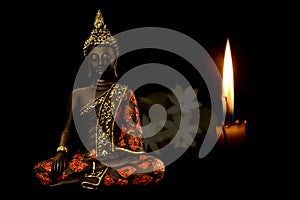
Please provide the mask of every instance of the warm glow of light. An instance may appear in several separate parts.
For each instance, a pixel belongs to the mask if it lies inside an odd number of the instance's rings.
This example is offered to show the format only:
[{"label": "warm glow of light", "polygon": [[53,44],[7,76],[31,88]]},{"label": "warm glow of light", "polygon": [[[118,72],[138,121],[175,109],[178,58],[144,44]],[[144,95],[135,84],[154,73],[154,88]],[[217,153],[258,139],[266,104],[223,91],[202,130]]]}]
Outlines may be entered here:
[{"label": "warm glow of light", "polygon": [[227,103],[226,109],[228,114],[231,115],[233,115],[234,109],[234,87],[233,68],[232,59],[229,40],[228,38],[227,41],[225,51],[223,67],[223,78],[222,87],[223,85],[222,91],[223,95],[221,96],[226,97]]}]

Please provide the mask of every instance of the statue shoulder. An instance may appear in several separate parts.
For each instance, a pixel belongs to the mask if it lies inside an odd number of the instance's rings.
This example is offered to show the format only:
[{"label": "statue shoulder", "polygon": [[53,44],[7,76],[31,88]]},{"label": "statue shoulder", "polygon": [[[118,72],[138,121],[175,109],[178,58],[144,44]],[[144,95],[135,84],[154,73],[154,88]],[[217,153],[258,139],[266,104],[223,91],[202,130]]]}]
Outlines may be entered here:
[{"label": "statue shoulder", "polygon": [[89,86],[85,87],[77,88],[73,89],[72,94],[74,96],[79,96],[83,94],[87,94],[85,93],[91,90],[91,88],[92,87]]}]

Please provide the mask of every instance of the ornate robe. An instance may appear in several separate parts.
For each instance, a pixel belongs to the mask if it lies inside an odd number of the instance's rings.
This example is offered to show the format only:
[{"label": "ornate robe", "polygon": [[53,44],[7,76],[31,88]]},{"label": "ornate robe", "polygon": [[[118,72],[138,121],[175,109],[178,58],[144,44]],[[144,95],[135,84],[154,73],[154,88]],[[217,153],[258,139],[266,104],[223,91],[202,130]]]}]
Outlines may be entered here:
[{"label": "ornate robe", "polygon": [[68,164],[62,175],[54,180],[51,175],[51,168],[53,161],[53,157],[38,163],[34,166],[34,171],[35,175],[42,185],[58,185],[73,182],[79,182],[83,187],[91,189],[96,189],[102,186],[107,186],[118,185],[122,186],[131,185],[156,185],[161,182],[164,175],[165,167],[162,161],[158,158],[143,151],[143,143],[141,123],[136,99],[134,93],[126,86],[119,84],[113,84],[108,90],[91,102],[83,106],[79,112],[75,114],[78,131],[82,144],[78,150],[70,157]]}]

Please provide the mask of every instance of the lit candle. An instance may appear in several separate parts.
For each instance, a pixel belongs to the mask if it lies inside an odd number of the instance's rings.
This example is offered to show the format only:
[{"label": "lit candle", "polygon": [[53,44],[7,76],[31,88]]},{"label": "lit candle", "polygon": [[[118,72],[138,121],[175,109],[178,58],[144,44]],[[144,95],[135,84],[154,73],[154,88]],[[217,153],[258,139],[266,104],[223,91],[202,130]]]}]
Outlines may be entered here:
[{"label": "lit candle", "polygon": [[224,144],[227,146],[232,146],[244,144],[246,141],[246,127],[245,129],[246,119],[241,124],[238,120],[234,120],[234,84],[233,67],[230,47],[229,38],[227,40],[224,57],[223,69],[222,92],[222,100],[224,113],[226,114],[225,121],[222,128],[218,127],[217,132],[219,135],[219,143]]}]

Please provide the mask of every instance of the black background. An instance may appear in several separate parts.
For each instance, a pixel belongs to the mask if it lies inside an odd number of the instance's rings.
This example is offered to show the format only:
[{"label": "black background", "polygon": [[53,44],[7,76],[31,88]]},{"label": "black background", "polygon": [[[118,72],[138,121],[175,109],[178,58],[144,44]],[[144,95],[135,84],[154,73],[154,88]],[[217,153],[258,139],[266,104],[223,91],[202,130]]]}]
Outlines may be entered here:
[{"label": "black background", "polygon": [[[82,48],[92,29],[95,14],[99,8],[104,16],[105,22],[113,35],[132,28],[145,27],[162,27],[176,30],[192,38],[205,48],[221,71],[225,48],[226,38],[230,39],[234,67],[235,89],[235,104],[236,118],[248,120],[247,128],[248,140],[247,148],[240,151],[228,154],[220,152],[201,160],[195,156],[188,156],[169,167],[165,181],[158,191],[169,193],[173,192],[194,194],[200,197],[208,190],[210,195],[215,195],[221,192],[224,197],[233,196],[239,196],[239,192],[244,192],[243,197],[260,192],[275,193],[266,188],[267,184],[281,188],[282,182],[277,182],[281,174],[279,169],[274,174],[273,169],[280,163],[286,163],[286,154],[281,153],[279,141],[281,136],[276,133],[283,128],[273,128],[278,124],[283,123],[282,116],[276,116],[278,110],[283,108],[277,105],[282,103],[282,97],[285,92],[275,75],[277,71],[282,71],[280,67],[284,59],[280,59],[290,48],[285,48],[285,44],[291,44],[290,37],[294,32],[291,28],[295,27],[293,23],[295,18],[292,5],[285,6],[277,4],[267,5],[250,1],[233,3],[225,2],[208,2],[200,1],[196,3],[186,2],[138,1],[134,2],[100,1],[81,1],[75,2],[42,1],[34,3],[24,3],[24,8],[19,12],[15,12],[16,19],[12,26],[19,38],[15,36],[14,55],[23,54],[27,62],[26,66],[20,64],[22,74],[22,90],[23,102],[26,106],[22,109],[21,130],[26,133],[25,140],[21,142],[26,144],[26,177],[24,187],[33,196],[37,196],[44,191],[36,185],[32,172],[32,168],[35,163],[53,154],[58,143],[60,132],[63,128],[68,100],[77,71],[83,61]],[[140,58],[132,62],[139,63],[145,63],[153,58]],[[46,193],[55,193],[62,192],[57,189]],[[76,191],[66,191],[70,194]]]}]

